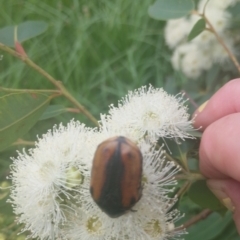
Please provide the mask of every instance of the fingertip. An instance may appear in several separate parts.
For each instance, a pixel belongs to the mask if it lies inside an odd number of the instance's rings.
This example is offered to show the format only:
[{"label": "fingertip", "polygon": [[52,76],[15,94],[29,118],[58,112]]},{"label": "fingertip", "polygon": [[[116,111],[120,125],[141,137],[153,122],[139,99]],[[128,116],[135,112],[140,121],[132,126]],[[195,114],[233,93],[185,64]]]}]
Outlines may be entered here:
[{"label": "fingertip", "polygon": [[224,174],[221,173],[214,164],[216,160],[215,147],[215,141],[214,143],[215,136],[216,136],[214,127],[210,127],[206,129],[203,134],[202,137],[199,150],[199,156],[200,160],[199,164],[200,170],[205,177],[210,178],[220,178],[224,177]]},{"label": "fingertip", "polygon": [[240,182],[231,179],[226,181],[226,194],[230,197],[233,204],[235,208],[234,210],[233,217],[238,233],[240,234]]},{"label": "fingertip", "polygon": [[198,113],[201,113],[205,108],[209,100],[206,101],[202,104],[201,104],[197,110]]},{"label": "fingertip", "polygon": [[240,184],[239,182],[232,179],[221,179],[223,180],[216,179],[212,179],[207,181],[207,184],[210,189],[214,194],[223,204],[226,208],[232,212],[233,212],[233,218],[235,222],[235,224],[239,234],[240,234]]},{"label": "fingertip", "polygon": [[240,85],[240,78],[229,81],[228,83],[227,83],[214,94],[209,100],[205,102],[195,111],[193,115],[194,117],[194,127],[197,128],[202,127],[202,130],[206,129],[206,127],[215,121],[227,115],[234,113],[240,112],[240,103],[239,99]]},{"label": "fingertip", "polygon": [[199,155],[200,163],[199,161],[200,170],[206,177],[211,178],[224,178],[229,177],[234,179],[240,182],[240,150],[239,146],[240,138],[240,113],[236,113],[227,116],[218,120],[207,127],[203,133],[200,145],[199,151]]},{"label": "fingertip", "polygon": [[194,120],[193,124],[195,128],[197,128],[202,127],[197,123],[199,122],[198,119],[200,117],[198,117],[205,108],[208,102],[208,100],[206,101],[199,106],[197,110],[193,113],[192,118]]}]

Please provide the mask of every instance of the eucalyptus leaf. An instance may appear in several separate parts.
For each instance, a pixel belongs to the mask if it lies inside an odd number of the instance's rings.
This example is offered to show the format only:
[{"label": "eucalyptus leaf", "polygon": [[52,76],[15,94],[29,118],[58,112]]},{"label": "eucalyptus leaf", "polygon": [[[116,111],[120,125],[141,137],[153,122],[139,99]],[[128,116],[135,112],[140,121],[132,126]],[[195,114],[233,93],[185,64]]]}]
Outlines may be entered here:
[{"label": "eucalyptus leaf", "polygon": [[48,26],[48,25],[46,22],[42,21],[29,21],[22,23],[18,25],[18,41],[21,42],[25,41],[29,39],[37,36],[41,34],[47,30]]},{"label": "eucalyptus leaf", "polygon": [[184,17],[185,16],[189,14],[190,14],[191,11],[194,10],[194,2],[190,0],[156,0],[154,4],[149,7],[148,12],[149,16],[157,20],[166,20]]},{"label": "eucalyptus leaf", "polygon": [[20,137],[29,131],[29,130],[38,120],[48,105],[51,99],[51,96],[43,94],[37,93],[12,93],[4,96],[0,98],[0,150],[3,150]]},{"label": "eucalyptus leaf", "polygon": [[186,139],[179,144],[176,144],[175,140],[171,139],[163,139],[165,140],[159,139],[158,144],[159,142],[159,145],[165,144],[167,146],[166,148],[171,156],[178,159],[182,157],[183,156],[187,156],[189,151],[191,151],[195,146],[198,141],[197,139]]},{"label": "eucalyptus leaf", "polygon": [[199,162],[198,159],[194,158],[188,158],[188,166],[191,171],[198,171],[199,169],[198,164],[199,166]]},{"label": "eucalyptus leaf", "polygon": [[230,6],[229,8],[228,6],[228,10],[227,8],[228,12],[232,13],[231,14],[233,19],[235,18],[239,18],[240,16],[239,17],[240,7],[240,2],[239,2],[235,4]]},{"label": "eucalyptus leaf", "polygon": [[197,138],[201,138],[202,136],[202,132],[200,132],[196,130],[191,130],[193,131],[188,131],[188,133],[192,136]]},{"label": "eucalyptus leaf", "polygon": [[192,226],[188,229],[187,230],[189,234],[185,236],[184,240],[214,240],[212,239],[221,240],[231,240],[228,238],[222,238],[218,237],[220,236],[224,233],[226,228],[232,222],[232,218],[231,213],[228,212],[224,217],[222,217],[217,213],[213,213],[205,219]]},{"label": "eucalyptus leaf", "polygon": [[214,211],[221,210],[225,209],[225,208],[215,195],[210,191],[206,184],[206,181],[204,180],[199,180],[201,181],[197,181],[192,184],[188,193],[188,195],[193,202],[194,202],[203,208],[208,208]]},{"label": "eucalyptus leaf", "polygon": [[235,225],[233,221],[233,219],[224,230],[225,231],[223,231],[217,236],[212,240],[227,240],[225,239],[232,240],[239,240],[240,238],[239,234],[238,233]]},{"label": "eucalyptus leaf", "polygon": [[203,19],[199,19],[193,27],[188,36],[188,41],[190,41],[196,37],[203,32],[206,28],[206,21],[202,18]]},{"label": "eucalyptus leaf", "polygon": [[20,43],[27,40],[37,36],[41,34],[48,29],[48,25],[46,22],[42,21],[27,21],[15,26],[8,26],[1,29],[0,30],[0,42],[8,46],[13,47],[15,46],[14,39],[14,33],[16,26],[17,28],[17,39]]},{"label": "eucalyptus leaf", "polygon": [[44,113],[42,115],[39,120],[44,120],[55,117],[67,111],[66,108],[60,105],[52,105],[48,106]]},{"label": "eucalyptus leaf", "polygon": [[236,3],[232,5],[226,9],[228,13],[229,12],[231,16],[231,25],[228,27],[232,30],[234,30],[238,32],[239,31],[240,19],[240,2],[236,2]]}]

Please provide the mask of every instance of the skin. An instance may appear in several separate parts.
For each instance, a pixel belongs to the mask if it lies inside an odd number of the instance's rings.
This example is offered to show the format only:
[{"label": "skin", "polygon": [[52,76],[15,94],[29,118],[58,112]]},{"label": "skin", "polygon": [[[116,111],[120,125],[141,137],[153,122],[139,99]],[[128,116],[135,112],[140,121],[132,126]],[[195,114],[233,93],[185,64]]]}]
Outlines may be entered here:
[{"label": "skin", "polygon": [[199,130],[203,131],[203,135],[201,140],[199,156],[200,158],[200,170],[204,176],[208,179],[207,183],[209,187],[213,192],[233,213],[233,217],[239,234],[240,234],[240,79],[235,79],[226,84],[211,97],[207,103],[202,106],[195,112],[196,116],[194,126],[196,128],[203,127]]}]

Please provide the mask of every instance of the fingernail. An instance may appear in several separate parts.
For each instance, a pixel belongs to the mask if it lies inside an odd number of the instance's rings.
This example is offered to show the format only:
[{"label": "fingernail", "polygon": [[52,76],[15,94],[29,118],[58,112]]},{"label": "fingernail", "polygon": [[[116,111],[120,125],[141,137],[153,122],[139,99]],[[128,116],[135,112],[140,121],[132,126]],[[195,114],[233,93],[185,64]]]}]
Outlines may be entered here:
[{"label": "fingernail", "polygon": [[206,106],[208,102],[208,99],[207,101],[200,105],[197,110],[198,112],[202,112],[203,110]]},{"label": "fingernail", "polygon": [[223,198],[222,202],[225,207],[232,212],[234,212],[235,208],[230,198],[228,197],[224,199]]},{"label": "fingernail", "polygon": [[224,189],[224,180],[209,180],[208,179],[207,184],[209,188],[213,193],[222,203],[227,209],[233,212],[234,212],[235,208],[231,200],[225,192]]}]

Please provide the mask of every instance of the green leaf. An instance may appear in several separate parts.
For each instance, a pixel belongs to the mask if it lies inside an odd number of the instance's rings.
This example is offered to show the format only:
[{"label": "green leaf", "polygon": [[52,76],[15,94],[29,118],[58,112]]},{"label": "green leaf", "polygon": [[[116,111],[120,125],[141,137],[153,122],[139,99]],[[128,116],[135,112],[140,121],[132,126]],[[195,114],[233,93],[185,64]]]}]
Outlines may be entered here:
[{"label": "green leaf", "polygon": [[204,19],[202,18],[203,19],[199,19],[193,27],[188,36],[188,41],[190,41],[196,37],[206,29],[206,23]]},{"label": "green leaf", "polygon": [[36,123],[48,105],[52,97],[44,94],[36,93],[11,93],[0,98],[0,150],[4,149],[23,135],[28,132],[31,127]]},{"label": "green leaf", "polygon": [[154,4],[149,7],[148,12],[149,16],[157,20],[167,20],[176,18],[180,18],[185,16],[189,14],[193,9],[194,11],[194,2],[190,0],[157,0]]},{"label": "green leaf", "polygon": [[223,231],[217,236],[213,239],[211,240],[227,240],[225,239],[232,240],[239,240],[240,238],[238,233],[236,229],[236,227],[233,221],[233,219],[230,224],[223,230],[225,231]]},{"label": "green leaf", "polygon": [[188,158],[188,168],[192,171],[198,171],[199,169],[199,163],[198,159],[194,158]]},{"label": "green leaf", "polygon": [[22,22],[19,26],[18,24],[18,41],[21,42],[22,42],[29,39],[37,36],[41,34],[47,30],[48,26],[48,25],[46,22],[42,21],[28,21],[23,23]]},{"label": "green leaf", "polygon": [[192,184],[188,193],[188,195],[193,202],[194,202],[203,208],[208,208],[214,211],[222,210],[225,209],[225,208],[215,195],[210,191],[206,184],[206,181],[204,180],[199,180],[201,181],[197,181]]},{"label": "green leaf", "polygon": [[228,7],[227,11],[230,12],[232,18],[234,19],[235,18],[239,18],[240,7],[240,3],[237,3],[233,5],[229,7]]},{"label": "green leaf", "polygon": [[163,143],[166,147],[166,153],[167,153],[179,163],[184,169],[188,170],[188,158],[190,157],[190,153],[195,152],[196,152],[196,146],[198,149],[199,144],[199,140],[195,139],[186,139],[186,140],[181,142],[181,144],[177,144],[174,139],[160,139],[158,140],[158,144],[160,147]]},{"label": "green leaf", "polygon": [[64,106],[58,105],[51,105],[49,106],[48,106],[44,113],[42,115],[39,120],[44,120],[55,117],[65,112],[67,112],[66,108],[62,107]]},{"label": "green leaf", "polygon": [[[218,213],[213,213],[205,219],[192,226],[188,229],[187,230],[189,234],[185,236],[184,240],[211,240],[216,238],[214,237],[221,236],[223,232],[224,233],[227,226],[231,223],[232,219],[231,213],[228,212],[224,217],[225,218],[221,217]],[[219,237],[215,239],[221,240],[225,240],[229,239],[230,240],[232,238],[219,238]]]},{"label": "green leaf", "polygon": [[236,31],[237,34],[239,32],[240,18],[240,13],[239,15],[240,9],[240,2],[237,3],[233,5],[232,5],[226,9],[231,15],[231,25],[229,27],[231,31]]},{"label": "green leaf", "polygon": [[191,151],[199,141],[200,140],[194,139],[186,139],[186,140],[181,142],[181,144],[177,144],[174,139],[163,139],[165,140],[159,139],[158,142],[159,145],[165,144],[168,147],[165,149],[169,150],[168,153],[173,157],[179,159],[181,159],[182,156],[187,156],[189,151]]},{"label": "green leaf", "polygon": [[[17,26],[17,37],[18,42],[22,42],[37,36],[43,33],[48,28],[48,24],[46,22],[42,21],[27,21],[22,23]],[[13,47],[14,47],[14,34],[15,28],[16,26],[8,26],[1,29],[0,30],[0,42],[8,46]]]},{"label": "green leaf", "polygon": [[202,132],[195,130],[191,130],[193,131],[188,131],[189,134],[197,138],[201,138],[202,136]]}]

